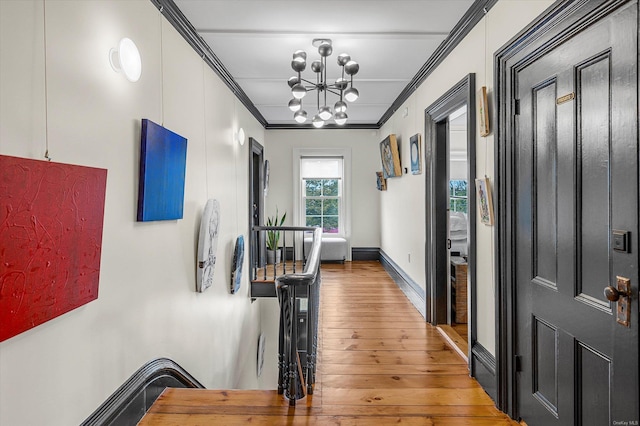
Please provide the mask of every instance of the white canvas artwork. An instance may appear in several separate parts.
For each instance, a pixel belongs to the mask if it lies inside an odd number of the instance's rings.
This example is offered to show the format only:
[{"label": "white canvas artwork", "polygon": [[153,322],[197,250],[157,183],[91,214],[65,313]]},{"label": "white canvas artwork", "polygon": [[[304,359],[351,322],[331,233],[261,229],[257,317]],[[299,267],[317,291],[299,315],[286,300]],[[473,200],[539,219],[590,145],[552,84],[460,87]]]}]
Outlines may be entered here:
[{"label": "white canvas artwork", "polygon": [[201,220],[199,236],[197,260],[197,292],[203,292],[212,285],[215,266],[220,220],[220,207],[219,202],[215,199],[211,199],[207,201]]}]

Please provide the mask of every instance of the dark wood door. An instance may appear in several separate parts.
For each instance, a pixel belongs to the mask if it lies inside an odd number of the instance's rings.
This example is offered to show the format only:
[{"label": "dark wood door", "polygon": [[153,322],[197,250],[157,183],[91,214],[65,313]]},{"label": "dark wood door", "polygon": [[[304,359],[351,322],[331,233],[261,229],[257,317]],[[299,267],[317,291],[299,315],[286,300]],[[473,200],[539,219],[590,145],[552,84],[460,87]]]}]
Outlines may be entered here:
[{"label": "dark wood door", "polygon": [[[515,120],[516,189],[514,210],[516,217],[516,351],[520,370],[517,376],[516,401],[518,414],[529,425],[586,425],[639,424],[638,346],[638,167],[637,4],[633,2],[596,21],[586,29],[514,73],[519,114]],[[616,286],[617,276],[628,278],[632,285],[631,322],[629,327],[617,323],[617,303],[608,301],[602,293],[606,286]],[[613,240],[614,229],[628,232]],[[620,246],[625,234],[626,250]]]},{"label": "dark wood door", "polygon": [[264,233],[254,234],[251,230],[253,226],[263,226],[264,196],[264,148],[259,142],[252,138],[248,138],[250,142],[249,161],[249,210],[250,214],[249,221],[250,237],[249,241],[250,247],[250,263],[251,267],[262,267],[265,263],[265,252],[266,248],[264,240]]}]

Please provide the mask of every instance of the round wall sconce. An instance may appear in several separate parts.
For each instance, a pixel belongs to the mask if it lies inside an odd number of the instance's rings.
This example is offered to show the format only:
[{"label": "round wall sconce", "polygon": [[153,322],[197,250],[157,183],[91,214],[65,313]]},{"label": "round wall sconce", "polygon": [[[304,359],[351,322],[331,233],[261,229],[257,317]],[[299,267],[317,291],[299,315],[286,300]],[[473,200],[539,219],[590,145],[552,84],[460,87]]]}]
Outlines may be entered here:
[{"label": "round wall sconce", "polygon": [[138,81],[141,75],[141,58],[137,47],[131,39],[127,38],[122,38],[116,48],[111,48],[109,56],[111,65],[114,70],[118,72],[122,72],[129,81],[134,82]]},{"label": "round wall sconce", "polygon": [[244,145],[245,141],[245,133],[243,129],[244,128],[240,128],[236,134],[236,140],[241,146]]}]

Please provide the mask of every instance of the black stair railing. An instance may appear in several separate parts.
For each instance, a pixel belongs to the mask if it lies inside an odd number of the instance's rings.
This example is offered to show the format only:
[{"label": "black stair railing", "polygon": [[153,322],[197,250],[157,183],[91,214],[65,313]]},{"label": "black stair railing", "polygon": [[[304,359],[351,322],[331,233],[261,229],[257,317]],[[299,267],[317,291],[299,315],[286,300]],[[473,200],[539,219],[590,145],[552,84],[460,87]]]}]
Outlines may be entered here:
[{"label": "black stair railing", "polygon": [[[278,392],[288,398],[291,406],[295,406],[296,401],[312,393],[315,382],[317,346],[319,295],[321,278],[320,273],[320,256],[322,229],[310,227],[287,227],[257,226],[252,229],[254,233],[252,240],[258,244],[251,246],[253,262],[252,280],[273,281],[280,308],[278,370]],[[265,248],[259,246],[259,242],[265,241],[265,232],[279,232],[282,239],[280,248],[282,252],[281,261],[267,261]]]},{"label": "black stair railing", "polygon": [[[279,372],[278,391],[288,398],[291,406],[295,406],[296,401],[312,393],[315,382],[319,297],[321,279],[320,268],[321,229],[316,227],[313,231],[313,239],[310,251],[305,260],[305,267],[302,273],[284,274],[276,277],[275,284],[280,307]],[[303,307],[306,296],[306,313]]]}]

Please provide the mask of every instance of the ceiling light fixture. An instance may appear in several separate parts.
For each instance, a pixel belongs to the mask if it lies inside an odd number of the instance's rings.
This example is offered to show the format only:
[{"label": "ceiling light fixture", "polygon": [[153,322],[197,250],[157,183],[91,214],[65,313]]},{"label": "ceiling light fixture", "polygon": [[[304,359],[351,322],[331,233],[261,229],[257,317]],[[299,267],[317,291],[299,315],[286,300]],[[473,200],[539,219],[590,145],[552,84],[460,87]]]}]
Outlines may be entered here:
[{"label": "ceiling light fixture", "polygon": [[[306,52],[299,50],[294,53],[291,65],[293,70],[297,72],[297,76],[289,77],[288,84],[291,89],[293,98],[289,102],[288,107],[294,113],[294,119],[299,123],[305,123],[308,114],[302,108],[302,100],[309,91],[317,91],[317,113],[313,116],[312,123],[314,127],[319,128],[323,127],[325,122],[333,118],[336,124],[344,125],[348,118],[346,112],[348,104],[343,101],[353,102],[359,98],[359,91],[353,87],[353,77],[359,70],[359,64],[351,59],[350,55],[343,53],[338,56],[337,62],[341,68],[341,76],[332,85],[327,82],[326,60],[333,52],[331,39],[313,39],[313,46],[318,48],[320,60],[314,60],[310,67],[316,75],[316,83],[302,78],[301,74],[306,68]],[[339,97],[332,110],[327,104],[327,91]],[[323,95],[323,107],[319,106],[321,95]],[[345,74],[349,79],[345,78]]]}]

